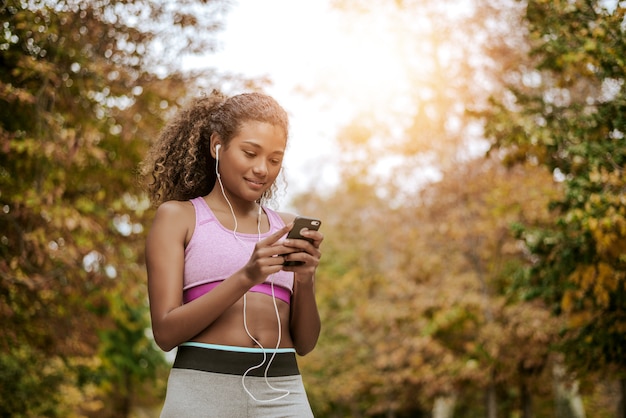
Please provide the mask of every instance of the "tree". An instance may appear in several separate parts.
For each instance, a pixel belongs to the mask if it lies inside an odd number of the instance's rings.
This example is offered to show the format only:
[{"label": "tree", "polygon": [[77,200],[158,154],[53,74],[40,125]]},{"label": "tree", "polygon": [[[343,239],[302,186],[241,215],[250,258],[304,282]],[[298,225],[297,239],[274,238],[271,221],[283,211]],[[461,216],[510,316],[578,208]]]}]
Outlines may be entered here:
[{"label": "tree", "polygon": [[[555,2],[541,1],[519,2],[469,2],[466,9],[450,16],[448,4],[416,1],[366,2],[355,0],[337,2],[360,13],[387,13],[396,17],[398,26],[408,21],[415,22],[418,7],[422,25],[414,24],[421,36],[407,39],[409,43],[426,45],[433,35],[439,48],[416,47],[412,62],[428,61],[430,72],[416,66],[414,73],[420,76],[414,84],[409,102],[417,110],[411,113],[409,129],[384,130],[370,122],[364,126],[371,132],[376,132],[377,158],[396,152],[404,156],[423,156],[404,159],[404,171],[392,182],[383,182],[380,191],[391,189],[390,196],[413,177],[423,160],[444,171],[464,160],[464,145],[471,144],[473,121],[455,112],[459,109],[484,109],[485,136],[495,143],[491,154],[503,157],[507,163],[521,161],[545,165],[564,186],[563,197],[554,199],[554,221],[547,225],[518,227],[519,237],[526,241],[529,262],[535,263],[513,287],[529,299],[538,296],[563,319],[570,320],[562,345],[578,376],[592,377],[599,359],[608,375],[622,379],[624,301],[623,251],[624,117],[623,4],[610,2]],[[453,49],[454,44],[466,45],[462,52]],[[486,93],[491,93],[496,102],[488,102]],[[428,16],[438,24],[427,25]],[[402,196],[411,199],[413,190]]]},{"label": "tree", "polygon": [[[398,202],[379,197],[377,191],[387,185],[380,180],[364,183],[367,160],[351,161],[343,175],[341,186],[318,201],[309,194],[295,201],[300,212],[318,214],[324,221],[325,239],[317,289],[324,326],[318,349],[302,360],[303,372],[316,412],[330,416],[335,412],[339,416],[411,416],[426,415],[440,397],[455,397],[459,410],[486,411],[481,400],[489,387],[501,398],[500,410],[520,409],[535,399],[535,411],[549,407],[549,380],[550,343],[556,339],[558,323],[540,303],[522,303],[509,293],[513,273],[524,260],[509,227],[513,222],[545,220],[547,198],[558,191],[545,169],[534,167],[505,170],[497,159],[477,159],[458,166],[408,201]],[[362,148],[361,136],[354,133]],[[351,138],[346,130],[342,138]]]},{"label": "tree", "polygon": [[609,9],[606,2],[588,1],[565,2],[527,1],[525,25],[531,50],[529,58],[515,70],[516,78],[526,80],[524,84],[510,83],[504,96],[494,97],[493,107],[484,113],[487,135],[493,142],[493,149],[506,153],[508,162],[535,161],[547,167],[563,182],[565,194],[551,203],[556,218],[553,223],[540,228],[520,225],[519,236],[524,239],[534,263],[520,283],[529,298],[540,297],[548,303],[554,313],[567,319],[561,346],[571,369],[582,375],[598,371],[621,380],[621,404],[624,405],[626,365],[625,341],[626,319],[626,205],[624,199],[626,152],[626,66],[624,62],[626,47],[623,25],[626,9],[619,1]]},{"label": "tree", "polygon": [[3,330],[0,345],[0,416],[64,416],[71,415],[126,416],[147,380],[164,367],[164,359],[144,333],[149,327],[143,260],[144,227],[153,213],[137,184],[136,171],[150,140],[156,136],[165,119],[204,83],[220,79],[220,74],[206,70],[202,75],[181,71],[180,55],[211,51],[215,44],[214,35],[225,8],[225,2],[187,1],[42,1],[26,2],[9,0],[0,5],[0,204],[0,312]]},{"label": "tree", "polygon": [[[512,359],[497,357],[500,349],[519,342],[511,316],[527,311],[542,317],[542,305],[506,305],[507,282],[502,276],[513,273],[517,254],[507,254],[513,240],[499,215],[516,213],[513,207],[495,209],[497,204],[474,199],[489,195],[488,188],[508,199],[517,193],[508,186],[481,176],[500,175],[498,170],[490,166],[481,174],[472,158],[483,145],[475,123],[465,112],[469,105],[480,106],[507,78],[507,70],[525,53],[523,32],[515,30],[521,2],[466,2],[462,8],[455,2],[397,1],[368,1],[350,0],[337,2],[349,14],[388,16],[394,29],[405,32],[397,38],[411,81],[399,103],[403,103],[401,117],[391,112],[363,115],[338,136],[346,169],[342,174],[342,186],[326,204],[346,217],[358,219],[358,224],[347,221],[353,238],[343,238],[344,226],[331,224],[332,236],[344,245],[335,249],[340,256],[350,254],[344,279],[353,285],[332,283],[369,301],[365,308],[343,296],[344,309],[352,313],[350,325],[335,323],[345,316],[334,311],[329,316],[332,326],[355,334],[356,354],[341,364],[338,374],[344,376],[343,367],[359,369],[355,379],[345,378],[341,387],[327,386],[329,399],[346,389],[354,398],[344,400],[353,407],[371,414],[425,413],[436,398],[478,386],[491,400],[505,384],[519,385],[525,365],[534,363],[524,358],[511,368],[505,364]],[[460,395],[459,404],[484,395],[475,393]],[[492,417],[500,406],[491,401],[484,409]],[[358,365],[373,364],[377,372],[369,375]],[[464,361],[476,357],[477,370],[469,370]],[[541,359],[542,344],[532,356],[528,351],[520,355]],[[357,341],[371,347],[369,356]],[[507,178],[522,182],[520,173]],[[359,199],[359,204],[348,203],[349,199]],[[519,369],[520,374],[502,372]],[[398,103],[384,103],[392,109]],[[459,295],[458,285],[466,292]],[[466,347],[480,347],[472,352]],[[327,214],[334,220],[337,214]]]}]

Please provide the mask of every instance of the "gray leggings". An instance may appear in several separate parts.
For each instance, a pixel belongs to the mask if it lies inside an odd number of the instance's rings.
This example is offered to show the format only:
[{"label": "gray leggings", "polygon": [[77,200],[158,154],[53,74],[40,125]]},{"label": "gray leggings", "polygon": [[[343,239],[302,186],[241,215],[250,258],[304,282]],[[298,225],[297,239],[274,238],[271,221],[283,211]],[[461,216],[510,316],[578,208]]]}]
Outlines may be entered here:
[{"label": "gray leggings", "polygon": [[262,367],[249,371],[242,383],[242,376],[249,368],[259,365],[263,359],[262,354],[256,353],[226,351],[208,348],[180,346],[178,350],[175,363],[170,373],[165,401],[160,418],[181,417],[225,417],[229,418],[248,417],[313,417],[312,413],[296,363],[295,352],[280,352],[276,354],[268,373],[267,381],[263,374],[271,353],[267,354],[266,363]]}]

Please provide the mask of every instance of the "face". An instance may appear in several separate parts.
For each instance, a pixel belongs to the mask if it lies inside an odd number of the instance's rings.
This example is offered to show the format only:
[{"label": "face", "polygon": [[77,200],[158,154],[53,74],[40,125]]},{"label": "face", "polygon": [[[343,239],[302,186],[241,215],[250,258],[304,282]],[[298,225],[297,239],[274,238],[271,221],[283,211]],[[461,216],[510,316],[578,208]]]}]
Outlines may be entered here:
[{"label": "face", "polygon": [[235,197],[248,201],[257,201],[273,183],[278,175],[281,168],[286,146],[286,137],[284,131],[279,127],[265,122],[249,121],[242,125],[237,135],[233,137],[226,147],[222,144],[219,156],[219,170],[224,187]]}]

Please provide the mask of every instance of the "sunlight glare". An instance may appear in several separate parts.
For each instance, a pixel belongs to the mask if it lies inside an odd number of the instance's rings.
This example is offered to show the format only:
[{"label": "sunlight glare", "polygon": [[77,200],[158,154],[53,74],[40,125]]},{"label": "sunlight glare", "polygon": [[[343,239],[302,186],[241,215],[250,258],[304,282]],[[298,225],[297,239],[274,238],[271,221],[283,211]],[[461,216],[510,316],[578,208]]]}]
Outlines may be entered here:
[{"label": "sunlight glare", "polygon": [[406,62],[400,49],[403,44],[401,39],[402,33],[398,29],[390,28],[388,20],[383,20],[371,15],[345,15],[343,25],[337,28],[336,32],[325,40],[327,57],[325,65],[321,67],[317,76],[324,90],[331,92],[340,100],[344,99],[359,106],[361,111],[371,111],[375,112],[384,110],[405,95],[409,87]]}]

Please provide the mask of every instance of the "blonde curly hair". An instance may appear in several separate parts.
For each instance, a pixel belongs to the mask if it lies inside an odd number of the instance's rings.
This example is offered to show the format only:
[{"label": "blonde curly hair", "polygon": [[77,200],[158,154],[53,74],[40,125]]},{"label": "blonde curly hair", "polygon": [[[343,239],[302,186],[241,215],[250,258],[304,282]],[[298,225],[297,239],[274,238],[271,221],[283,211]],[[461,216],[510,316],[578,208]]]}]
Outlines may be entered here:
[{"label": "blonde curly hair", "polygon": [[[208,194],[213,188],[216,182],[215,161],[210,152],[210,136],[217,132],[223,144],[227,145],[238,132],[243,122],[251,121],[265,122],[282,128],[288,139],[289,127],[287,112],[271,97],[261,93],[246,93],[228,97],[215,90],[210,95],[196,98],[167,124],[141,164],[140,168],[150,200],[155,205],[171,200],[187,200]],[[274,183],[262,199],[269,202],[277,191]]]}]

